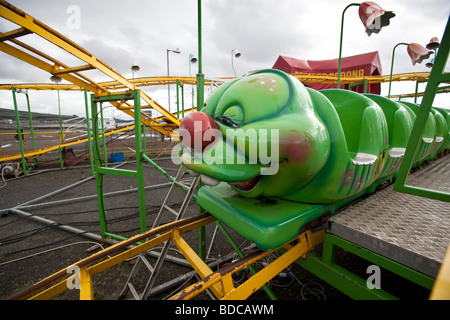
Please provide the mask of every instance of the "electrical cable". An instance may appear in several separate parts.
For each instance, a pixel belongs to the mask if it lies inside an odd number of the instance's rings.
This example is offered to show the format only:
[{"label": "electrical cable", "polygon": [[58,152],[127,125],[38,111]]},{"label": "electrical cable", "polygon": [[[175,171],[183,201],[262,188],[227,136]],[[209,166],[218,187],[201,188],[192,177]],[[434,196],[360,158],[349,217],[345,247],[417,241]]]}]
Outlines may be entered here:
[{"label": "electrical cable", "polygon": [[0,187],[1,188],[5,187],[7,184],[6,179],[4,177],[4,171],[6,167],[7,166],[4,166],[1,171],[1,175],[2,181],[4,184],[1,186]]},{"label": "electrical cable", "polygon": [[16,262],[26,259],[30,258],[43,254],[57,250],[70,246],[74,245],[90,243],[88,244],[95,244],[99,246],[103,249],[105,248],[98,242],[86,241],[79,241],[81,242],[77,242],[64,245],[54,248],[46,250],[33,254],[19,258],[12,260],[0,263],[0,267],[1,266]]}]

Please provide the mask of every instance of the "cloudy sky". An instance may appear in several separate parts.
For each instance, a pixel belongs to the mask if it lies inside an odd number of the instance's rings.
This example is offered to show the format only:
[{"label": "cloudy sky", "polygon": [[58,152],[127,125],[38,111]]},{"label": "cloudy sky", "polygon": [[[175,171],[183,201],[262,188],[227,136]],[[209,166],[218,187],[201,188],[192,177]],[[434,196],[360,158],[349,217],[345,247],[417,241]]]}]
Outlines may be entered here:
[{"label": "cloudy sky", "polygon": [[[130,67],[133,61],[137,62],[141,69],[135,76],[167,76],[167,49],[180,49],[180,54],[170,53],[170,75],[189,76],[188,58],[191,53],[197,56],[197,0],[191,0],[75,0],[65,1],[43,0],[9,0],[9,2],[73,40],[126,77],[132,77]],[[238,75],[257,69],[271,68],[280,54],[302,59],[318,60],[338,58],[341,12],[350,1],[334,0],[303,1],[298,0],[202,0],[203,52],[203,72],[206,77],[233,76],[231,61],[231,49],[238,49],[242,55],[233,62]],[[415,42],[425,45],[435,36],[441,39],[450,11],[450,2],[446,0],[377,0],[380,6],[397,14],[389,26],[368,37],[359,18],[357,7],[351,7],[346,11],[343,48],[343,56],[379,51],[383,74],[389,74],[392,49],[399,42]],[[48,74],[0,51],[0,83],[50,82]],[[31,91],[30,96],[32,111],[43,112],[57,112],[57,92]],[[27,35],[20,39],[52,55],[56,58],[72,66],[84,65],[34,35]],[[81,92],[61,92],[61,109],[64,114],[84,115],[84,98]],[[396,51],[394,73],[431,71],[423,64],[413,66],[404,46],[400,46]],[[142,88],[153,98],[166,107],[168,102],[167,88],[162,86],[155,88]],[[392,85],[392,94],[415,92],[415,83],[396,83]],[[0,108],[12,108],[11,92],[0,92]],[[440,94],[435,101],[435,105],[450,108],[450,94]],[[0,33],[18,27],[0,17]],[[87,71],[86,75],[99,82],[111,79],[97,72]],[[382,85],[382,95],[387,95],[387,85]],[[192,75],[196,74],[198,65],[192,65]],[[171,103],[175,101],[175,89],[173,85]],[[119,116],[120,112],[116,110],[114,116]],[[421,84],[420,91],[426,87]]]}]

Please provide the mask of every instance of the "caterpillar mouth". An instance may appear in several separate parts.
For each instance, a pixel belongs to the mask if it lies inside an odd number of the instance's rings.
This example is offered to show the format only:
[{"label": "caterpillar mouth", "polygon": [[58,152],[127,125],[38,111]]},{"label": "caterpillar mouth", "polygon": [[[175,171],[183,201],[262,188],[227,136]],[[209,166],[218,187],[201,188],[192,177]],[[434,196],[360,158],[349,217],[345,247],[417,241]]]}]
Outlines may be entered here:
[{"label": "caterpillar mouth", "polygon": [[255,177],[248,180],[235,183],[230,183],[228,184],[232,185],[238,189],[244,191],[248,191],[254,188],[259,181],[261,176],[259,175]]},{"label": "caterpillar mouth", "polygon": [[[259,181],[261,177],[260,175],[259,175],[255,177],[244,181],[236,182],[226,182],[231,185],[237,189],[243,191],[248,191],[254,188]],[[221,181],[206,175],[202,174],[200,174],[200,178],[201,178],[203,184],[209,186],[214,186],[218,185]],[[195,175],[197,174],[191,171],[190,172],[191,174]]]}]

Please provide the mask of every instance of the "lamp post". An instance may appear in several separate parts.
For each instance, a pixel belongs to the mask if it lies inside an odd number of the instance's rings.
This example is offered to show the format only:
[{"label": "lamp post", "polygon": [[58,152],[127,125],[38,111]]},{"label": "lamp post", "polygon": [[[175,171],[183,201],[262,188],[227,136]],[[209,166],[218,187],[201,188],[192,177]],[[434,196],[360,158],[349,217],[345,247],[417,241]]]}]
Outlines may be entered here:
[{"label": "lamp post", "polygon": [[[193,64],[197,63],[197,58],[193,55],[195,54],[190,54],[189,57],[189,73],[190,77],[192,77],[191,70],[191,64]],[[192,101],[192,108],[194,108],[194,92],[193,85],[191,89]]]},{"label": "lamp post", "polygon": [[[198,45],[198,71],[196,76],[197,78],[197,110],[199,110],[203,107],[204,101],[204,75],[202,72],[202,0],[197,0],[198,18]],[[204,252],[200,255],[203,256]],[[204,236],[203,239],[204,242]]]},{"label": "lamp post", "polygon": [[[434,51],[434,57],[436,57],[437,51],[440,45],[439,40],[437,37],[433,37],[426,46],[426,48]],[[426,66],[430,68],[434,65],[434,58],[430,60],[431,61],[427,63]]]},{"label": "lamp post", "polygon": [[234,72],[235,77],[237,76],[234,68],[234,58],[238,58],[242,55],[241,54],[238,50],[234,49],[232,49],[231,54],[231,58],[232,68]]},{"label": "lamp post", "polygon": [[[174,53],[179,54],[182,52],[178,50],[180,49],[178,48],[174,50],[170,49],[167,49],[167,75],[169,78],[169,52],[173,52]],[[169,113],[170,111],[170,85],[168,82],[168,103]]]},{"label": "lamp post", "polygon": [[339,55],[338,64],[337,87],[339,90],[340,86],[341,65],[342,55],[343,32],[344,24],[344,16],[347,9],[352,6],[359,6],[359,16],[366,29],[366,32],[369,37],[373,33],[379,33],[382,27],[389,25],[390,21],[388,20],[396,16],[392,11],[386,11],[379,6],[375,2],[367,1],[362,3],[352,3],[347,6],[343,11],[341,20],[340,41]]},{"label": "lamp post", "polygon": [[406,45],[407,47],[407,51],[412,60],[412,64],[415,65],[416,63],[420,63],[425,59],[429,58],[430,54],[434,52],[430,51],[429,51],[424,47],[417,43],[408,43],[400,42],[394,46],[392,53],[391,65],[390,76],[388,95],[389,99],[391,94],[391,89],[393,70],[394,61],[395,53],[396,48],[400,45]]}]

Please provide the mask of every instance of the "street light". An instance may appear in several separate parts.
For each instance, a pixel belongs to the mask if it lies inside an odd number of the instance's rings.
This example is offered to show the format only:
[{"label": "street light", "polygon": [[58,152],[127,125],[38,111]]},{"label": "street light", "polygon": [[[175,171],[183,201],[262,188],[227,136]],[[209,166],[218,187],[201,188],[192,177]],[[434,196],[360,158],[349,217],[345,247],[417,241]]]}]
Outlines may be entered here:
[{"label": "street light", "polygon": [[[167,49],[167,75],[169,78],[169,52],[173,52],[174,53],[179,54],[182,52],[178,50],[180,49],[178,48],[174,50],[170,49]],[[169,113],[170,111],[170,85],[168,82],[168,99]]]},{"label": "street light", "polygon": [[[140,69],[140,68],[136,61],[133,61],[131,66],[132,76],[133,81],[134,81],[135,76],[134,73],[139,71]],[[134,87],[135,87],[135,85],[133,82]]]},{"label": "street light", "polygon": [[379,33],[382,27],[389,25],[391,18],[395,17],[395,14],[391,11],[386,11],[379,6],[375,3],[371,1],[367,1],[362,3],[354,3],[350,4],[346,7],[342,13],[341,24],[340,40],[340,44],[338,66],[338,72],[337,87],[339,90],[340,84],[341,65],[342,55],[343,32],[344,20],[344,15],[347,9],[352,6],[359,6],[359,16],[363,24],[366,28],[366,32],[369,37],[373,33]]},{"label": "street light", "polygon": [[131,67],[133,80],[134,80],[134,73],[139,71],[140,69],[140,68],[136,61],[134,61],[133,60],[132,65]]},{"label": "street light", "polygon": [[[436,58],[437,50],[440,45],[439,40],[437,37],[433,37],[426,46],[426,48],[434,51],[434,55]],[[427,63],[426,62],[426,66],[430,68],[433,66],[434,62],[434,58]]]},{"label": "street light", "polygon": [[237,76],[234,68],[234,64],[233,62],[234,58],[238,58],[242,55],[241,54],[238,50],[234,49],[232,49],[231,54],[231,58],[232,68],[234,72],[235,77]]},{"label": "street light", "polygon": [[[189,57],[189,73],[190,77],[192,77],[191,70],[191,64],[193,64],[197,63],[197,59],[194,54],[190,54]],[[191,89],[192,99],[192,108],[194,108],[194,94],[193,85]]]},{"label": "street light", "polygon": [[407,48],[408,55],[410,56],[413,64],[414,65],[417,63],[421,63],[423,60],[428,59],[433,52],[428,50],[424,47],[421,45],[417,43],[410,43]]},{"label": "street light", "polygon": [[411,58],[413,66],[417,63],[421,63],[424,59],[428,59],[431,53],[433,53],[432,51],[428,51],[426,48],[421,45],[417,43],[406,43],[400,42],[394,46],[392,53],[391,66],[390,77],[388,94],[388,98],[390,98],[393,69],[395,52],[396,48],[400,45],[406,45],[407,47],[407,52]]}]

